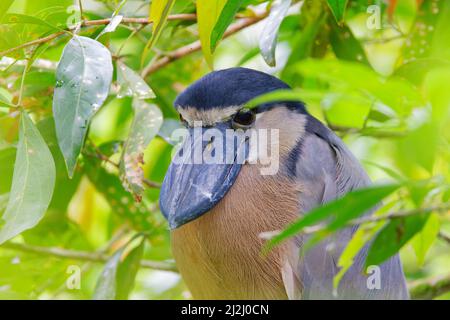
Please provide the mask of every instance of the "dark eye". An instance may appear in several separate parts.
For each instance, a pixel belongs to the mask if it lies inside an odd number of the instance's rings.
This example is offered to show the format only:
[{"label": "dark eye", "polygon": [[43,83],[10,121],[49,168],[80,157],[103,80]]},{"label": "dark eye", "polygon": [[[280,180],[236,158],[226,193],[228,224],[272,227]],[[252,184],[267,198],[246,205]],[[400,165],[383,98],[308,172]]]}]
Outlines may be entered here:
[{"label": "dark eye", "polygon": [[188,124],[187,123],[187,122],[180,113],[179,116],[179,118],[181,123],[184,125]]},{"label": "dark eye", "polygon": [[253,124],[255,120],[256,116],[254,112],[252,111],[240,111],[234,116],[232,121],[233,127],[242,128],[246,128]]}]

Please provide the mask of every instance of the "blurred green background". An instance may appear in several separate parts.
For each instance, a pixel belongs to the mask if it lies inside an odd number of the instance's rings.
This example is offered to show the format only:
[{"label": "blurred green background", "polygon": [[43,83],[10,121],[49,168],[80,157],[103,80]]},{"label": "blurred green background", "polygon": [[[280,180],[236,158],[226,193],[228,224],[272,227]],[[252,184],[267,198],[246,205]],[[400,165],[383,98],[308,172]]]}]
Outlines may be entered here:
[{"label": "blurred green background", "polygon": [[[420,182],[420,187],[403,188],[384,201],[390,211],[448,205],[447,209],[427,215],[427,222],[419,228],[401,249],[402,262],[409,283],[442,279],[447,287],[424,298],[450,298],[450,270],[450,215],[448,211],[450,172],[450,113],[450,2],[445,0],[256,1],[210,1],[209,6],[230,9],[230,16],[198,14],[198,25],[195,14],[200,1],[154,1],[154,6],[161,5],[176,16],[161,24],[161,34],[146,22],[152,4],[147,0],[81,0],[81,11],[77,0],[2,0],[0,4],[0,218],[9,202],[18,145],[20,112],[27,111],[51,151],[56,166],[56,182],[50,206],[37,225],[0,245],[0,299],[89,299],[94,298],[167,299],[185,299],[191,296],[174,268],[170,248],[168,228],[158,208],[158,187],[170,162],[172,145],[164,139],[179,119],[172,105],[177,94],[195,80],[214,69],[243,66],[273,74],[290,84],[311,113],[334,129],[362,163],[374,181],[381,183],[398,180]],[[106,101],[90,123],[87,138],[72,179],[68,175],[55,133],[52,111],[53,92],[56,83],[55,68],[72,34],[77,33],[103,43],[112,54],[114,69],[113,81]],[[163,130],[145,147],[143,168],[146,181],[141,203],[128,191],[117,166],[122,160],[123,141],[127,140],[133,120],[134,81],[122,80],[116,65],[121,63],[127,66],[135,76],[143,78],[156,97],[144,100],[158,107],[164,118]],[[233,33],[218,43],[212,58],[210,32],[218,21]],[[111,16],[125,16],[113,32],[101,34]],[[289,8],[285,15],[273,14],[283,5]],[[269,25],[268,21],[281,22],[279,29]],[[260,41],[264,36],[278,40],[268,42]],[[199,35],[204,46],[202,52],[198,43]],[[85,21],[101,21],[97,25]]]}]

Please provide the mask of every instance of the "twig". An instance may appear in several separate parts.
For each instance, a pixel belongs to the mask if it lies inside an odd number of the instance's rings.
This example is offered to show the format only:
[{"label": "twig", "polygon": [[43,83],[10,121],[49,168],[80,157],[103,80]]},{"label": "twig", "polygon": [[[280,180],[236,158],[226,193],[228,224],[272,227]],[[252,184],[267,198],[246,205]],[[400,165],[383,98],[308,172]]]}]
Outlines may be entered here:
[{"label": "twig", "polygon": [[441,276],[430,278],[432,279],[419,280],[412,282],[408,285],[411,298],[418,300],[427,300],[435,298],[450,291],[450,274]]},{"label": "twig", "polygon": [[450,236],[445,233],[441,231],[440,233],[439,231],[438,237],[442,240],[448,243],[449,245],[450,243]]},{"label": "twig", "polygon": [[[48,42],[66,33],[75,29],[75,26],[66,30],[56,32],[45,37],[34,40],[20,45],[16,47],[5,50],[0,52],[0,57],[7,55],[18,50],[43,43]],[[82,21],[81,27],[95,26],[102,25],[107,25],[111,21],[111,17],[106,19],[92,20]],[[131,23],[138,24],[147,25],[153,22],[147,18],[128,18],[126,17],[122,19],[121,23],[129,24]],[[196,14],[176,14],[174,15],[169,15],[167,20],[196,20]]]},{"label": "twig", "polygon": [[[163,57],[153,63],[146,66],[143,70],[141,74],[143,78],[155,72],[170,63],[192,53],[199,51],[201,48],[201,44],[198,40],[194,42],[185,46],[179,48],[173,51],[168,53]],[[263,19],[267,16],[267,12],[263,12],[265,13],[258,14],[252,17],[243,18],[230,26],[224,34],[224,38],[228,37],[238,32],[243,29],[256,23]]]},{"label": "twig", "polygon": [[[119,164],[113,161],[108,157],[100,152],[100,150],[91,142],[92,145],[95,150],[96,154],[94,155],[84,152],[84,154],[88,156],[95,157],[112,165],[116,168],[118,169],[120,168]],[[145,178],[144,177],[143,182],[147,187],[152,188],[161,188],[161,184],[157,182]]]},{"label": "twig", "polygon": [[[367,223],[379,222],[380,221],[397,219],[420,214],[433,212],[440,213],[448,213],[450,209],[450,203],[426,208],[415,209],[393,212],[386,215],[376,216],[366,216],[356,219],[350,220],[345,226],[355,226]],[[327,225],[323,224],[319,224],[312,226],[303,228],[300,232],[301,234],[308,235],[316,233],[327,229]],[[264,239],[269,239],[275,236],[281,232],[280,230],[275,230],[261,233],[260,237]]]},{"label": "twig", "polygon": [[[41,254],[51,256],[58,258],[94,262],[100,262],[102,263],[107,262],[110,256],[103,252],[90,252],[66,249],[54,247],[45,247],[11,242],[7,242],[0,246],[0,248],[8,249],[31,253]],[[177,272],[176,266],[172,263],[168,262],[148,260],[141,260],[140,264],[142,268],[146,268],[167,271]]]}]

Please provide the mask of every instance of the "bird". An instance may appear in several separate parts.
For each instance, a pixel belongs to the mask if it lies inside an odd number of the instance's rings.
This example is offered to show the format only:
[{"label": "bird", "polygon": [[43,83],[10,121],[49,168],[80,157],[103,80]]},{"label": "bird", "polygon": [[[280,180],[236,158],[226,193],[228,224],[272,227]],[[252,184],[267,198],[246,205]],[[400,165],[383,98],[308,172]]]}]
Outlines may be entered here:
[{"label": "bird", "polygon": [[[369,186],[371,181],[357,159],[334,132],[307,111],[305,104],[300,101],[279,101],[262,104],[250,109],[245,106],[250,100],[267,93],[279,90],[291,90],[290,86],[274,76],[252,69],[237,67],[210,72],[193,83],[176,97],[174,104],[186,129],[185,139],[168,168],[160,192],[160,208],[169,225],[172,252],[179,271],[194,299],[409,299],[408,293],[400,259],[395,255],[379,266],[379,286],[374,288],[367,285],[368,276],[364,266],[368,245],[361,250],[339,284],[337,290],[333,290],[333,277],[340,271],[336,261],[359,226],[348,227],[330,236],[308,250],[303,247],[309,236],[300,234],[274,248],[266,255],[261,253],[266,241],[261,235],[271,231],[281,230],[313,209],[342,196],[352,190]],[[252,138],[247,136],[230,148],[225,131],[247,131],[276,130],[278,136],[271,148],[278,151],[279,166],[274,174],[261,174],[264,165],[256,160],[264,155],[250,151],[249,145]],[[213,163],[192,160],[194,149],[206,152],[211,149],[211,142],[215,139],[223,140],[212,149],[232,152],[232,161]],[[220,133],[214,139],[194,137],[196,129],[200,136],[210,130]]]}]

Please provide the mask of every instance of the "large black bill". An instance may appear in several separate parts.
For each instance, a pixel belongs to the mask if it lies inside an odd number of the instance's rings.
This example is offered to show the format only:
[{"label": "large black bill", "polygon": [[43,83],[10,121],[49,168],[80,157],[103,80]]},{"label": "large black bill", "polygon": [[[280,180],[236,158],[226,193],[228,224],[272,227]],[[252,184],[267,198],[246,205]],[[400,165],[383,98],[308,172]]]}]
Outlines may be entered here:
[{"label": "large black bill", "polygon": [[248,154],[249,144],[244,135],[237,135],[228,123],[222,123],[213,128],[190,128],[185,140],[173,160],[167,172],[161,189],[160,200],[161,211],[168,221],[172,230],[199,217],[217,204],[224,196],[233,184],[239,173],[240,169]]}]

